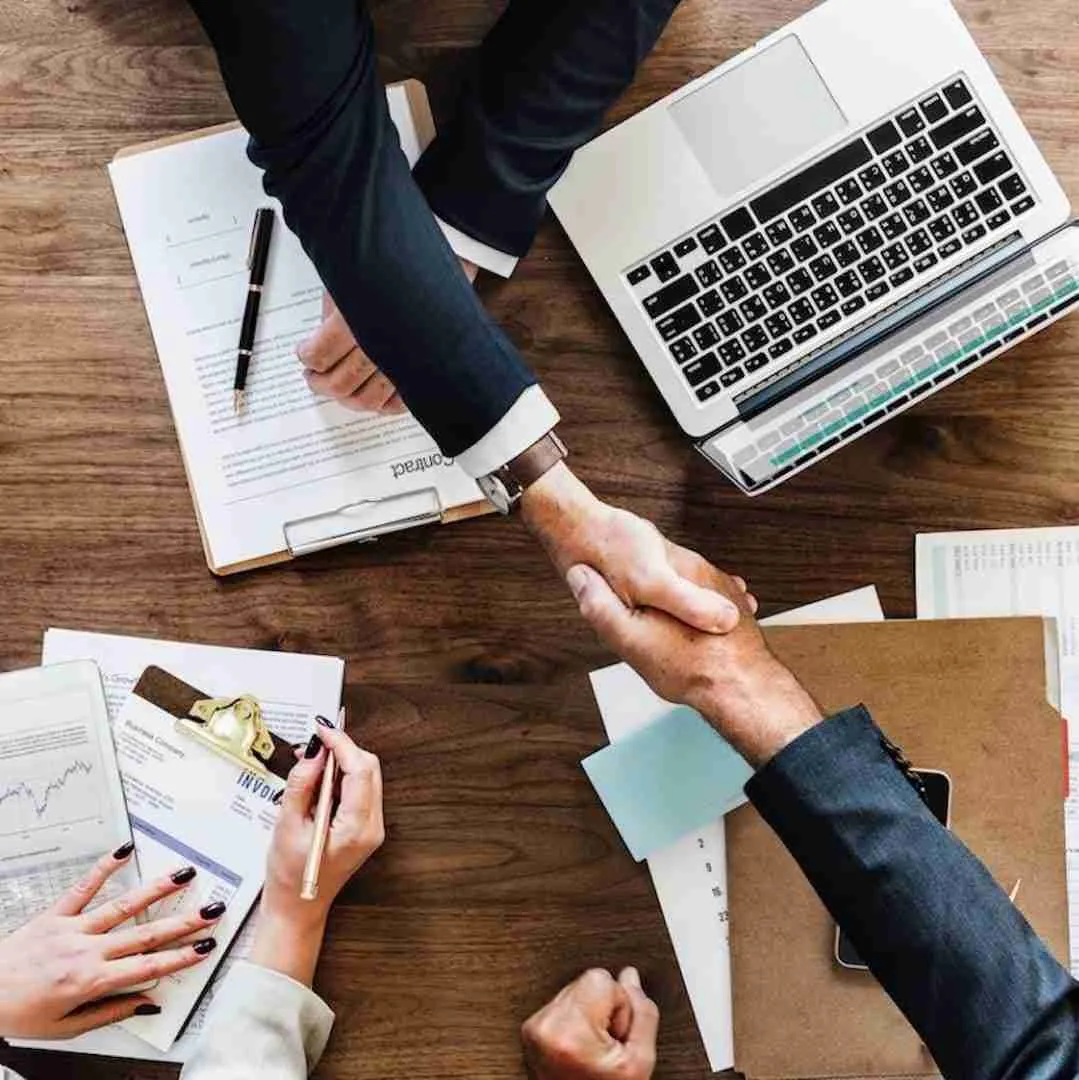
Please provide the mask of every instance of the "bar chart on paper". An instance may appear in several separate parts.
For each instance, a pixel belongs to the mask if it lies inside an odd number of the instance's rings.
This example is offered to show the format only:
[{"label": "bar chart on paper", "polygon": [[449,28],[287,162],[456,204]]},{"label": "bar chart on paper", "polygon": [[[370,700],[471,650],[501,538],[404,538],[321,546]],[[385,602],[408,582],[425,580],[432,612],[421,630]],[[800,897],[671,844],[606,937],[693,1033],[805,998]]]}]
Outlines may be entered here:
[{"label": "bar chart on paper", "polygon": [[[80,687],[72,686],[55,693],[4,700],[0,728],[0,932],[9,931],[45,909],[69,888],[126,831],[118,822],[124,808],[102,704]],[[122,873],[98,896],[99,901],[131,883],[133,871]]]}]

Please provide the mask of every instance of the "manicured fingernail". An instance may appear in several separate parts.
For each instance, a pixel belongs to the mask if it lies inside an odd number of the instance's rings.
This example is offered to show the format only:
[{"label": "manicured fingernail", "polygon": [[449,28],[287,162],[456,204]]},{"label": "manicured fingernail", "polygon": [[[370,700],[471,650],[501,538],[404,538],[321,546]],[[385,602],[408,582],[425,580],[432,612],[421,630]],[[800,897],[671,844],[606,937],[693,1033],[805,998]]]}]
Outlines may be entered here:
[{"label": "manicured fingernail", "polygon": [[334,724],[329,720],[325,717],[321,715],[317,715],[315,719],[321,725],[328,728],[333,728]]},{"label": "manicured fingernail", "polygon": [[629,985],[637,988],[641,988],[641,982],[638,970],[631,966],[624,969],[620,976],[620,981],[625,985]]},{"label": "manicured fingernail", "polygon": [[135,846],[133,839],[123,844],[113,852],[113,858],[118,861],[123,861],[133,853]]},{"label": "manicured fingernail", "polygon": [[217,919],[225,912],[226,908],[225,902],[219,900],[203,906],[199,912],[200,917],[205,920],[212,920]]},{"label": "manicured fingernail", "polygon": [[570,568],[566,575],[566,581],[575,599],[579,601],[587,586],[588,580],[588,574],[582,566],[576,565]]},{"label": "manicured fingernail", "polygon": [[201,956],[207,955],[216,948],[216,942],[214,938],[207,938],[194,943],[193,948],[194,952]]},{"label": "manicured fingernail", "polygon": [[304,758],[309,760],[314,758],[318,753],[322,745],[321,741],[317,735],[312,735],[308,743],[304,752]]},{"label": "manicured fingernail", "polygon": [[174,884],[180,885],[191,881],[196,876],[197,870],[192,866],[188,866],[177,871],[171,875],[171,879]]},{"label": "manicured fingernail", "polygon": [[162,1010],[160,1005],[152,1003],[140,1003],[133,1012],[138,1016],[150,1016],[160,1014]]}]

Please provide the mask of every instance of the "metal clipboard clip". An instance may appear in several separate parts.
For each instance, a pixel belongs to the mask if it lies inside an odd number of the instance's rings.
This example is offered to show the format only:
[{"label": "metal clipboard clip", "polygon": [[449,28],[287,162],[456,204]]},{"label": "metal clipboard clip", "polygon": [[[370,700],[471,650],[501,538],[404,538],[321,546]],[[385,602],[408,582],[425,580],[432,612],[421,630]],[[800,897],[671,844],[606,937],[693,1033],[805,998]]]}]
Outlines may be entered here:
[{"label": "metal clipboard clip", "polygon": [[423,525],[437,523],[443,519],[444,511],[441,495],[437,487],[432,486],[376,499],[362,500],[327,512],[286,522],[283,527],[285,545],[292,556],[298,556],[348,543],[372,541],[383,535]]},{"label": "metal clipboard clip", "polygon": [[188,716],[177,719],[175,729],[200,743],[205,747],[263,778],[268,778],[272,775],[267,765],[274,752],[274,740],[264,722],[260,703],[249,694],[234,698],[202,699],[191,704]]}]

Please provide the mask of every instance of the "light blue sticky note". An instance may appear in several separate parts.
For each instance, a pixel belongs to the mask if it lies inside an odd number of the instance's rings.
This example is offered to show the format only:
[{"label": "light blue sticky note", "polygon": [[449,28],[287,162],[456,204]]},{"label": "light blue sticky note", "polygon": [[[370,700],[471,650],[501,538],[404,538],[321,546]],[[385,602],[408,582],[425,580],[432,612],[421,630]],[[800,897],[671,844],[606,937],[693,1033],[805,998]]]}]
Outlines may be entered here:
[{"label": "light blue sticky note", "polygon": [[582,765],[633,857],[639,861],[744,803],[743,788],[754,770],[698,713],[687,707],[678,707],[643,728],[584,759]]}]

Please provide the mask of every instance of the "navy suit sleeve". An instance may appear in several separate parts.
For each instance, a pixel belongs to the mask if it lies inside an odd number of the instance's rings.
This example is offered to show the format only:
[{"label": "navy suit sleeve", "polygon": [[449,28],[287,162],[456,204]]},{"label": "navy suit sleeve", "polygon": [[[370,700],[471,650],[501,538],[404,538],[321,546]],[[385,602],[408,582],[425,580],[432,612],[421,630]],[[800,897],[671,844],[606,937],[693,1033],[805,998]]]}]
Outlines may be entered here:
[{"label": "navy suit sleeve", "polygon": [[679,0],[512,0],[481,46],[474,72],[451,121],[442,130],[417,164],[416,177],[438,217],[493,247],[517,256],[527,252],[546,208],[546,194],[563,171],[575,150],[599,131],[605,112],[630,83],[640,62],[653,47]]},{"label": "navy suit sleeve", "polygon": [[363,4],[353,0],[191,0],[211,39],[234,107],[251,136],[250,157],[263,170],[266,192],[280,199],[288,226],[296,233],[361,346],[394,383],[405,402],[447,455],[459,454],[489,432],[534,379],[511,343],[484,310],[438,227],[425,198],[413,180],[388,113],[384,88],[376,72],[372,25]]},{"label": "navy suit sleeve", "polygon": [[937,822],[884,749],[880,733],[861,707],[827,720],[791,743],[748,782],[746,794],[798,862],[811,884],[868,966],[923,1039],[945,1077],[978,1080],[989,1078],[1072,1078],[1079,1075],[1079,987],[1054,958],[977,858]]}]

